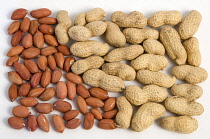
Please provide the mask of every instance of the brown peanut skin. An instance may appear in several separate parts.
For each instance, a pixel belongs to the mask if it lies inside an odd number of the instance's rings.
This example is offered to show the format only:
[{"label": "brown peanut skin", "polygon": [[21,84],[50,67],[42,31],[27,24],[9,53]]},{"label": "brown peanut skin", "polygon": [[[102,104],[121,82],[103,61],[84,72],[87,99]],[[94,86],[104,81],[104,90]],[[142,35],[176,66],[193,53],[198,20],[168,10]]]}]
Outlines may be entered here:
[{"label": "brown peanut skin", "polygon": [[53,107],[52,104],[48,103],[40,103],[36,105],[35,108],[37,112],[45,114],[48,114],[53,111]]},{"label": "brown peanut skin", "polygon": [[33,132],[38,128],[38,125],[36,117],[33,115],[29,115],[27,118],[27,125],[29,130]]},{"label": "brown peanut skin", "polygon": [[84,119],[83,125],[86,130],[88,130],[92,128],[94,124],[94,115],[91,113],[89,112],[85,114]]},{"label": "brown peanut skin", "polygon": [[20,106],[15,106],[12,110],[12,114],[17,117],[22,118],[24,118],[28,116],[28,114],[29,116],[31,112],[30,111],[27,107],[19,105]]},{"label": "brown peanut skin", "polygon": [[77,94],[82,97],[85,98],[91,97],[90,96],[90,94],[88,90],[84,85],[80,84],[76,86]]},{"label": "brown peanut skin", "polygon": [[72,106],[69,102],[65,101],[57,101],[53,103],[54,109],[61,112],[66,112],[71,110],[72,108]]},{"label": "brown peanut skin", "polygon": [[61,100],[65,99],[67,96],[67,88],[66,83],[62,82],[64,81],[59,81],[56,85],[56,96]]},{"label": "brown peanut skin", "polygon": [[70,129],[74,129],[80,126],[81,120],[76,118],[76,119],[69,120],[66,124],[65,126]]},{"label": "brown peanut skin", "polygon": [[63,119],[67,121],[75,118],[79,115],[79,111],[77,110],[71,110],[67,112],[63,115]]},{"label": "brown peanut skin", "polygon": [[94,88],[89,89],[89,91],[91,95],[92,96],[98,98],[102,100],[107,100],[105,99],[109,98],[108,93],[106,90],[96,87],[92,87]]},{"label": "brown peanut skin", "polygon": [[12,102],[16,100],[18,96],[18,88],[16,84],[12,83],[8,90],[8,95],[11,102],[12,100]]},{"label": "brown peanut skin", "polygon": [[10,126],[11,127],[15,129],[19,130],[25,127],[25,124],[23,119],[16,117],[11,117],[8,119],[8,123]]},{"label": "brown peanut skin", "polygon": [[76,94],[76,88],[75,84],[70,81],[68,81],[66,82],[67,88],[67,97],[71,100],[73,100],[75,98]]},{"label": "brown peanut skin", "polygon": [[65,131],[65,126],[63,121],[61,117],[58,115],[54,114],[52,117],[52,122],[56,130],[57,131],[61,133],[63,133],[64,129]]},{"label": "brown peanut skin", "polygon": [[38,102],[34,97],[26,97],[24,98],[23,98],[19,100],[21,105],[28,107],[32,107],[36,105]]},{"label": "brown peanut skin", "polygon": [[47,132],[51,131],[50,130],[50,124],[48,120],[45,115],[40,113],[37,117],[38,126],[44,131]]},{"label": "brown peanut skin", "polygon": [[105,111],[109,111],[115,108],[116,104],[116,97],[111,97],[107,99],[104,104],[103,110]]},{"label": "brown peanut skin", "polygon": [[114,121],[110,119],[103,119],[99,121],[98,124],[99,128],[104,129],[110,130],[113,129],[117,128],[117,127]]},{"label": "brown peanut skin", "polygon": [[85,100],[80,96],[78,96],[76,100],[77,106],[79,110],[82,114],[86,114],[88,110],[88,108]]},{"label": "brown peanut skin", "polygon": [[17,20],[21,19],[25,17],[28,11],[28,10],[22,8],[18,8],[20,9],[16,9],[15,12],[14,10],[11,16],[12,21],[13,20]]}]

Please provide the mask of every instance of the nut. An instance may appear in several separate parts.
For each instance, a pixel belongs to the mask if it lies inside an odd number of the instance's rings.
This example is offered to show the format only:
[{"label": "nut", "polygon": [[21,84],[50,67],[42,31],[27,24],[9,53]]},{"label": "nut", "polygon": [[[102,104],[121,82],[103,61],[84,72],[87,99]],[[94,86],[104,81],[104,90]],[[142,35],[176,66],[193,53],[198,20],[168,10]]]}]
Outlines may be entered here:
[{"label": "nut", "polygon": [[42,8],[40,9],[32,10],[30,13],[32,17],[37,18],[45,17],[51,15],[52,12],[50,12],[52,11],[46,8]]},{"label": "nut", "polygon": [[20,26],[20,30],[24,33],[28,32],[29,31],[30,23],[31,22],[29,18],[27,17],[25,17],[22,21]]},{"label": "nut", "polygon": [[103,100],[102,102],[100,99],[92,97],[89,97],[85,100],[87,104],[88,105],[94,108],[99,108],[104,106]]},{"label": "nut", "polygon": [[12,110],[12,114],[17,117],[21,118],[25,118],[32,113],[30,111],[27,107],[23,106],[19,105],[20,106],[15,106]]},{"label": "nut", "polygon": [[47,101],[53,98],[55,94],[55,91],[53,87],[48,87],[50,88],[46,88],[44,92],[43,92],[39,98],[43,101]]},{"label": "nut", "polygon": [[11,102],[12,100],[12,102],[16,100],[18,96],[18,88],[16,84],[12,83],[9,88],[8,91],[8,95]]},{"label": "nut", "polygon": [[27,96],[31,87],[32,86],[28,83],[23,83],[20,87],[18,93],[19,96],[22,97]]},{"label": "nut", "polygon": [[81,121],[80,119],[71,119],[73,120],[69,120],[66,124],[65,126],[70,129],[74,129],[78,127],[80,125]]},{"label": "nut", "polygon": [[103,110],[105,111],[109,111],[115,108],[116,104],[116,97],[111,97],[107,99],[104,104]]},{"label": "nut", "polygon": [[141,13],[137,11],[134,11],[129,14],[125,14],[125,13],[121,11],[117,11],[113,13],[112,12],[110,19],[111,17],[112,22],[113,22],[119,26],[120,27],[125,27],[129,28],[127,27],[143,28],[147,25],[147,20],[145,16]]},{"label": "nut", "polygon": [[14,56],[19,55],[24,49],[24,47],[22,46],[15,46],[17,47],[13,47],[7,52],[7,56],[11,57]]},{"label": "nut", "polygon": [[[120,92],[124,90],[125,88],[124,82],[123,82],[121,78],[115,76],[109,75],[102,71],[103,70],[96,69],[92,69],[87,71],[83,74],[83,79],[85,83],[91,86],[95,87],[99,87],[108,91],[113,92]],[[92,76],[93,75],[95,76]]]},{"label": "nut", "polygon": [[42,76],[42,72],[37,72],[39,73],[35,73],[31,78],[30,83],[32,88],[34,88],[38,86],[40,82]]},{"label": "nut", "polygon": [[117,47],[123,47],[125,45],[126,41],[126,39],[124,35],[121,31],[119,27],[114,23],[109,21],[105,21],[106,24],[107,22],[107,27],[105,35],[106,40],[108,43],[109,44],[112,46]]},{"label": "nut", "polygon": [[[43,33],[38,30],[37,30],[35,34],[33,36],[33,41],[35,46],[39,48],[42,48],[44,45],[44,37]],[[37,26],[37,28],[38,28],[38,27]]]},{"label": "nut", "polygon": [[174,97],[171,97],[165,100],[165,108],[169,111],[178,115],[191,116],[196,116],[200,115],[204,112],[204,108],[200,103],[196,102],[193,101],[193,102],[188,101],[186,98],[176,96],[172,96]]},{"label": "nut", "polygon": [[202,82],[206,80],[208,76],[208,74],[206,70],[200,67],[196,67],[188,65],[183,65],[181,66],[176,66],[172,68],[172,73],[175,77],[179,79],[184,80],[192,84],[197,84]]},{"label": "nut", "polygon": [[43,24],[39,26],[39,30],[44,34],[46,34],[50,35],[54,34],[55,31],[53,27],[49,25],[45,24]]},{"label": "nut", "polygon": [[47,66],[47,57],[45,56],[40,56],[37,61],[37,64],[40,69],[44,71],[46,70]]},{"label": "nut", "polygon": [[46,56],[51,55],[57,52],[58,51],[54,48],[56,47],[51,46],[50,46],[43,48],[41,51],[41,55],[42,55]]},{"label": "nut", "polygon": [[9,58],[6,63],[6,66],[12,66],[14,62],[18,62],[19,61],[19,57],[17,56],[13,56]]},{"label": "nut", "polygon": [[9,73],[8,71],[8,77],[10,81],[10,82],[14,83],[18,85],[21,85],[23,82],[22,78],[17,74],[18,73],[14,71],[10,71]]},{"label": "nut", "polygon": [[39,70],[37,64],[32,60],[24,60],[24,64],[27,69],[28,69],[30,73],[35,73],[39,72]]},{"label": "nut", "polygon": [[57,51],[54,55],[54,57],[56,61],[57,66],[61,69],[63,69],[64,61],[64,55],[62,53],[58,52]]},{"label": "nut", "polygon": [[45,88],[39,87],[35,88],[34,88],[29,91],[28,96],[31,97],[37,97],[41,95],[45,90]]},{"label": "nut", "polygon": [[35,107],[36,111],[43,114],[48,114],[53,111],[53,107],[52,104],[48,103],[38,103]]},{"label": "nut", "polygon": [[50,69],[55,70],[56,70],[57,66],[56,67],[56,62],[54,56],[50,55],[47,57],[47,62]]},{"label": "nut", "polygon": [[52,116],[52,122],[56,130],[57,131],[61,133],[63,133],[64,129],[65,131],[65,126],[63,121],[61,117],[59,115],[55,114]]},{"label": "nut", "polygon": [[103,114],[103,118],[106,119],[114,119],[115,118],[117,113],[118,113],[118,110],[111,110],[109,111],[108,111],[104,113]]},{"label": "nut", "polygon": [[11,127],[15,129],[18,129],[19,130],[25,127],[25,124],[23,119],[16,117],[11,117],[8,119],[8,123],[10,126]]},{"label": "nut", "polygon": [[163,105],[155,103],[148,102],[150,103],[146,103],[141,106],[135,114],[131,122],[131,128],[135,131],[139,132],[144,130],[146,129],[153,124],[155,120],[165,115],[166,111]]},{"label": "nut", "polygon": [[94,124],[94,115],[92,113],[88,112],[89,113],[86,113],[84,117],[84,121],[83,124],[85,129],[88,130],[92,128]]},{"label": "nut", "polygon": [[19,100],[21,105],[28,107],[32,107],[36,105],[38,102],[34,97],[26,97],[24,98],[23,98]]},{"label": "nut", "polygon": [[44,39],[45,43],[46,43],[51,46],[58,46],[58,43],[56,39],[53,35],[44,35]]},{"label": "nut", "polygon": [[173,28],[169,26],[167,26],[162,29],[161,28],[160,35],[160,39],[164,46],[169,57],[179,65],[181,65],[185,64],[187,58],[187,54],[185,49],[181,43],[181,40],[179,35],[177,31]]},{"label": "nut", "polygon": [[146,84],[152,84],[167,88],[171,87],[174,83],[175,83],[176,79],[175,77],[171,77],[168,75],[160,72],[156,72],[147,70],[139,70],[137,73],[137,77],[136,75],[137,81],[138,79],[141,83]]},{"label": "nut", "polygon": [[50,125],[48,120],[45,115],[44,115],[40,113],[39,114],[37,117],[37,121],[39,126],[43,131],[48,132],[49,132],[50,128]]},{"label": "nut", "polygon": [[16,31],[13,35],[11,39],[11,44],[13,47],[18,45],[20,42],[21,41],[23,32],[19,30],[17,31]]},{"label": "nut", "polygon": [[61,112],[66,112],[71,110],[72,108],[72,106],[69,102],[65,101],[57,101],[53,103],[53,106],[55,110],[57,110]]},{"label": "nut", "polygon": [[30,72],[29,71],[22,63],[14,62],[13,67],[14,65],[14,68],[19,75],[20,75],[23,80],[29,80],[30,78]]},{"label": "nut", "polygon": [[57,50],[63,54],[63,55],[67,56],[71,55],[70,52],[70,50],[68,46],[64,45],[58,45],[57,49],[59,49]]},{"label": "nut", "polygon": [[39,24],[37,20],[32,20],[30,24],[29,31],[33,36],[37,31],[38,29],[38,24]]},{"label": "nut", "polygon": [[68,80],[76,84],[82,84],[83,82],[82,78],[81,77],[77,75],[72,73],[73,72],[69,72],[65,74],[67,75],[66,76],[67,80]]},{"label": "nut", "polygon": [[50,84],[51,80],[51,73],[50,69],[46,69],[44,73],[42,74],[41,81],[41,85],[44,87],[46,87]]},{"label": "nut", "polygon": [[29,115],[27,118],[27,125],[29,130],[33,132],[38,128],[38,125],[36,117],[33,115]]},{"label": "nut", "polygon": [[65,99],[67,96],[67,88],[66,84],[62,81],[59,81],[56,85],[56,93],[57,97],[61,100]]},{"label": "nut", "polygon": [[20,21],[15,21],[11,23],[7,30],[8,34],[10,35],[14,33],[19,29],[20,25]]},{"label": "nut", "polygon": [[31,59],[36,58],[39,54],[40,56],[40,49],[39,48],[31,47],[30,48],[24,49],[20,56],[25,59]]},{"label": "nut", "polygon": [[25,17],[28,11],[28,10],[21,8],[19,9],[17,9],[12,13],[11,18],[13,20],[17,20],[21,19]]},{"label": "nut", "polygon": [[67,90],[67,95],[70,100],[73,100],[76,95],[76,88],[75,84],[70,81],[68,81],[66,82]]},{"label": "nut", "polygon": [[99,121],[98,124],[99,128],[104,129],[110,130],[113,129],[117,128],[117,127],[114,121],[110,119],[103,119]]},{"label": "nut", "polygon": [[76,61],[74,57],[66,57],[64,63],[63,67],[64,71],[69,72],[71,67]]},{"label": "nut", "polygon": [[95,119],[99,120],[102,119],[102,115],[101,111],[97,108],[92,108],[90,109],[92,114],[94,115]]},{"label": "nut", "polygon": [[88,107],[85,100],[80,96],[78,96],[76,100],[76,103],[79,110],[82,114],[86,114],[88,110]]},{"label": "nut", "polygon": [[57,22],[56,18],[50,17],[41,17],[43,18],[39,18],[38,21],[40,24],[56,24]]},{"label": "nut", "polygon": [[84,85],[80,84],[76,86],[76,91],[78,95],[84,98],[86,98],[90,97],[90,94],[88,90]]},{"label": "nut", "polygon": [[62,73],[61,69],[57,69],[53,71],[52,74],[51,83],[55,84],[55,83],[59,82],[60,78],[61,80]]},{"label": "nut", "polygon": [[101,100],[107,100],[105,99],[109,98],[108,93],[106,90],[96,87],[92,87],[94,88],[89,89],[89,91],[91,95],[92,96],[97,98]]},{"label": "nut", "polygon": [[79,111],[77,110],[71,110],[67,112],[63,115],[63,119],[67,121],[71,120],[75,118],[79,115]]}]

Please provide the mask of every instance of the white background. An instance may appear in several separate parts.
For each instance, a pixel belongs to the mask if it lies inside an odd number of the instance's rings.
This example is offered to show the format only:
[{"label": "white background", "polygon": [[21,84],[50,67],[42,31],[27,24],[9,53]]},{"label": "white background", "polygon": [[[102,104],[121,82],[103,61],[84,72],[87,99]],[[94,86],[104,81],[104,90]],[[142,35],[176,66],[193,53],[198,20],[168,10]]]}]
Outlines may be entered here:
[{"label": "white background", "polygon": [[[66,129],[63,134],[61,134],[55,131],[51,125],[51,132],[46,133],[39,129],[33,133],[26,128],[20,130],[15,130],[9,127],[7,123],[8,117],[12,116],[11,109],[19,103],[17,102],[10,102],[7,95],[7,91],[10,84],[7,78],[7,72],[13,69],[5,66],[7,58],[6,55],[7,51],[11,48],[10,41],[11,36],[7,35],[7,28],[12,21],[10,18],[12,12],[18,8],[25,8],[30,11],[39,8],[49,8],[54,12],[51,16],[55,17],[56,13],[60,10],[65,10],[69,11],[69,15],[74,19],[75,15],[81,12],[84,12],[96,7],[101,7],[108,13],[107,18],[108,20],[111,13],[118,10],[128,13],[135,10],[139,11],[148,17],[156,11],[165,10],[178,10],[182,12],[184,16],[191,10],[196,9],[203,15],[203,19],[199,29],[195,36],[200,40],[200,48],[202,55],[202,63],[201,67],[205,68],[209,73],[210,69],[210,41],[209,43],[210,37],[210,1],[208,0],[144,0],[75,0],[5,0],[1,0],[0,11],[0,81],[0,88],[1,92],[0,103],[0,139],[8,139],[12,138],[19,139],[28,138],[32,139],[39,138],[37,139],[56,138],[68,138],[72,139],[77,138],[89,138],[93,139],[98,138],[102,139],[113,138],[118,138],[122,139],[133,138],[146,139],[157,138],[166,139],[164,138],[177,139],[175,138],[184,139],[210,139],[210,91],[210,84],[209,79],[199,85],[205,90],[203,96],[198,101],[202,103],[205,108],[205,112],[199,117],[195,117],[199,122],[199,127],[197,131],[191,134],[183,134],[167,131],[158,126],[158,121],[146,130],[142,132],[135,132],[130,129],[103,130],[98,128],[96,125],[89,131],[83,129],[82,126],[74,130]],[[139,84],[135,82],[126,82],[126,85],[133,84]],[[110,96],[119,96],[119,94],[110,93]],[[171,64],[166,72],[170,74]],[[50,118],[53,113],[59,113],[57,112],[53,112],[47,117]],[[50,102],[53,102],[57,99],[54,99]],[[170,115],[168,112],[166,115]],[[81,113],[79,117],[82,117]]]}]

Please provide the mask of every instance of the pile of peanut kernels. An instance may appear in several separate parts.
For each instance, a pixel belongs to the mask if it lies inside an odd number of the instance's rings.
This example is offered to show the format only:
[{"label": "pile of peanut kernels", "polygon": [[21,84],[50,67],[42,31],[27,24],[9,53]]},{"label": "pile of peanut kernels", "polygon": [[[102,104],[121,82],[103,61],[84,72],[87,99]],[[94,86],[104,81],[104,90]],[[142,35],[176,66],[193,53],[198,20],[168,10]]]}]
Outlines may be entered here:
[{"label": "pile of peanut kernels", "polygon": [[[153,14],[148,19],[140,12],[134,11],[129,14],[119,11],[117,11],[111,14],[111,21],[101,21],[106,17],[106,12],[100,8],[96,8],[89,11],[78,14],[74,20],[74,27],[67,11],[63,10],[58,12],[56,18],[48,17],[52,12],[48,8],[43,8],[31,11],[30,14],[36,20],[31,20],[26,16],[28,11],[22,8],[15,10],[12,14],[11,19],[16,21],[12,22],[8,29],[8,34],[13,35],[11,41],[12,48],[8,52],[9,59],[5,65],[14,67],[14,71],[8,72],[8,78],[12,83],[8,91],[8,95],[11,101],[15,101],[19,97],[20,105],[13,108],[12,113],[15,116],[8,119],[8,124],[15,129],[21,129],[26,126],[23,118],[27,119],[27,126],[29,130],[34,131],[39,127],[44,131],[49,132],[50,128],[50,123],[44,114],[48,114],[55,110],[64,113],[63,118],[59,115],[53,114],[52,119],[52,123],[56,130],[62,133],[65,128],[74,129],[81,125],[81,120],[75,117],[80,113],[84,114],[83,128],[87,130],[92,128],[94,124],[94,119],[98,120],[98,127],[104,129],[127,128],[131,127],[135,131],[141,132],[146,129],[154,123],[154,121],[164,116],[167,110],[177,115],[162,118],[159,122],[160,126],[167,130],[188,134],[194,132],[198,127],[198,123],[196,119],[190,116],[197,116],[202,114],[204,110],[203,106],[199,103],[195,101],[202,96],[203,92],[202,88],[196,85],[206,80],[208,76],[207,71],[200,67],[201,61],[201,55],[197,38],[193,37],[199,27],[202,17],[198,11],[194,10],[190,11],[188,15],[183,18],[181,13],[175,10],[171,11],[160,11]],[[164,57],[165,53],[179,66],[173,67],[171,72],[174,76],[172,77],[159,71],[165,69],[168,65],[168,59]],[[132,81],[136,79],[145,86],[141,88],[135,85],[125,86],[123,80],[128,81]],[[103,43],[90,39],[104,34],[107,43]],[[125,95],[118,98],[108,96],[108,92],[123,92]],[[72,110],[72,106],[68,100],[76,100],[78,110]],[[28,107],[35,107],[35,110],[39,113],[37,117],[31,114]],[[47,101],[56,96],[59,100],[53,103],[43,103],[40,101]],[[60,81],[62,74],[62,69],[64,70],[67,82]],[[139,107],[132,118],[133,110],[132,105]],[[171,88],[171,93],[175,96],[169,97],[166,88]],[[177,78],[187,83],[179,84],[175,84]],[[71,40],[77,41],[70,46],[65,45]],[[130,60],[130,66],[119,61]],[[160,33],[157,29],[145,28],[148,25],[153,28],[161,28]],[[74,57],[68,57],[72,55],[83,59],[76,61]],[[50,83],[55,84],[57,89],[48,86]],[[92,87],[88,90],[83,83]],[[110,51],[110,46],[118,47]],[[132,45],[124,47],[127,42]],[[178,25],[178,30],[172,27]],[[88,106],[93,107],[88,111]],[[55,30],[52,25],[56,25]]]}]

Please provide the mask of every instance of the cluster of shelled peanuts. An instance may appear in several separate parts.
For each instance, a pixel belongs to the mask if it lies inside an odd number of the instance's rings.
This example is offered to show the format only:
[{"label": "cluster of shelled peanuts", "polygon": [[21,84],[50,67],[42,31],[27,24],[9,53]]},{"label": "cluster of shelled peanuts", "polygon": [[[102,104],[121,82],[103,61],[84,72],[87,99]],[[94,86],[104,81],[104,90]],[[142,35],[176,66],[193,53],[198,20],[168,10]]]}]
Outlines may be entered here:
[{"label": "cluster of shelled peanuts", "polygon": [[[159,124],[165,129],[182,133],[193,133],[198,127],[198,123],[196,119],[190,116],[197,116],[202,114],[204,110],[203,106],[199,103],[195,101],[202,96],[203,92],[202,88],[196,85],[206,80],[208,76],[206,70],[200,67],[201,61],[201,54],[199,50],[199,43],[197,38],[193,37],[199,27],[202,17],[198,11],[192,10],[184,19],[179,11],[160,11],[153,14],[148,19],[140,12],[134,11],[129,14],[119,11],[112,13],[110,17],[111,21],[101,21],[106,17],[106,12],[100,8],[96,8],[86,12],[79,13],[76,17],[73,25],[67,11],[63,10],[58,12],[56,18],[50,17],[51,11],[46,8],[30,11],[31,17],[39,19],[30,21],[27,16],[27,9],[18,9],[14,11],[11,17],[12,20],[18,20],[22,19],[22,21],[15,21],[8,27],[8,34],[13,35],[11,41],[12,48],[8,52],[9,59],[5,65],[14,67],[14,71],[8,72],[8,77],[12,84],[9,89],[8,94],[11,101],[15,101],[18,97],[25,97],[19,99],[20,105],[13,108],[12,112],[14,116],[9,118],[8,122],[10,126],[16,129],[21,129],[26,126],[23,118],[27,118],[27,126],[31,131],[35,131],[39,127],[44,131],[49,132],[49,122],[45,115],[51,113],[54,109],[63,113],[63,119],[57,114],[52,115],[52,123],[58,132],[63,132],[65,128],[75,129],[80,125],[81,120],[77,118],[79,112],[84,114],[83,127],[90,130],[94,124],[94,119],[99,120],[98,127],[104,129],[127,128],[131,127],[135,131],[139,132],[146,129],[154,123],[154,121],[164,116],[167,110],[177,115],[161,118]],[[163,55],[167,54],[172,61],[178,65],[172,68],[173,77],[159,71],[164,70],[168,65],[168,59]],[[132,81],[136,79],[145,86],[141,88],[135,85],[126,86],[123,80],[128,81]],[[117,98],[113,97],[109,97],[108,92],[124,92],[124,96]],[[93,37],[103,37],[104,33],[106,43],[102,43],[94,40],[89,39]],[[56,95],[59,100],[53,103],[42,103],[37,100],[46,101],[51,99]],[[76,100],[78,110],[73,110],[69,100]],[[27,107],[34,107],[39,114],[37,117],[31,113]],[[62,69],[64,70],[67,82],[61,81],[62,73]],[[177,78],[188,82],[181,84],[175,84]],[[168,98],[168,91],[164,88],[171,88],[171,92],[174,96]],[[139,107],[137,112],[133,116],[133,106]],[[70,40],[76,41],[71,46],[67,46]],[[130,65],[119,62],[125,60],[129,61]],[[56,89],[47,86],[51,83],[55,85]],[[83,83],[92,87],[88,90]],[[110,51],[110,46],[118,47]],[[84,58],[76,61],[75,57]],[[178,25],[178,30],[172,27]],[[126,43],[133,44],[125,47]],[[144,28],[148,25],[153,28]],[[88,106],[93,107],[88,111]],[[158,104],[163,101],[165,104]],[[160,27],[160,32],[156,29]],[[44,46],[45,42],[48,46]]]}]

